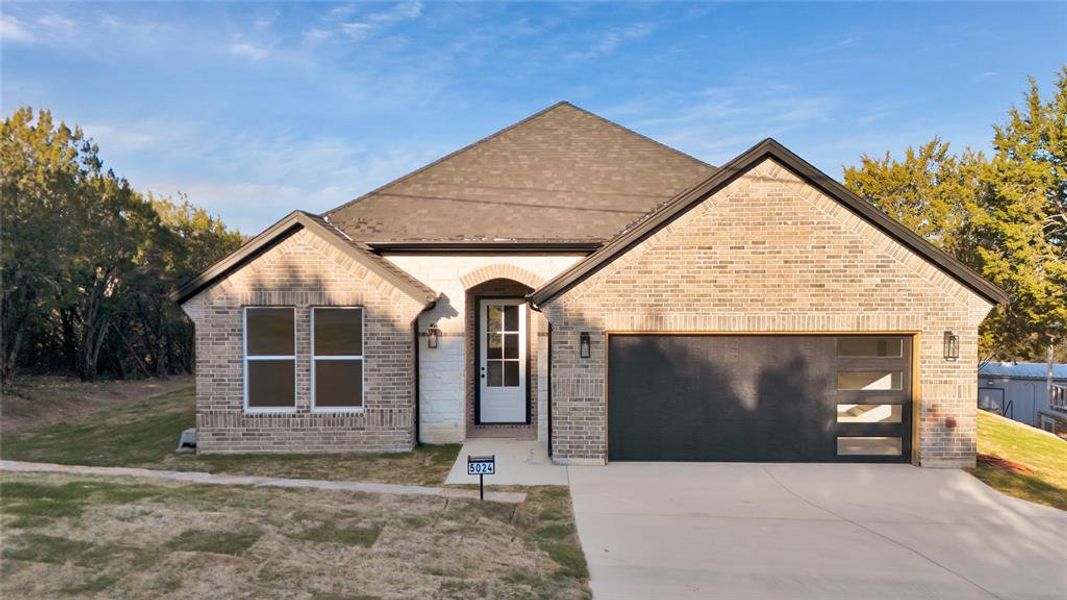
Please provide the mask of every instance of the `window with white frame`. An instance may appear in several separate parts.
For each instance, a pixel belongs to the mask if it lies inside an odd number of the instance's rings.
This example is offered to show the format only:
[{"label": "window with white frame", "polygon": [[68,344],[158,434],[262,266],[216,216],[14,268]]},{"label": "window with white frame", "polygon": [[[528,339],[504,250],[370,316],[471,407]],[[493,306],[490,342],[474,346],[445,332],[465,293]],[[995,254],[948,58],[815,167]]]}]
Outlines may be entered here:
[{"label": "window with white frame", "polygon": [[295,357],[295,310],[291,307],[246,307],[244,313],[244,370],[245,408],[249,411],[295,411],[296,362]]},{"label": "window with white frame", "polygon": [[312,329],[312,395],[313,409],[320,411],[344,411],[361,410],[363,406],[363,309],[355,307],[317,307],[312,309],[311,319]]}]

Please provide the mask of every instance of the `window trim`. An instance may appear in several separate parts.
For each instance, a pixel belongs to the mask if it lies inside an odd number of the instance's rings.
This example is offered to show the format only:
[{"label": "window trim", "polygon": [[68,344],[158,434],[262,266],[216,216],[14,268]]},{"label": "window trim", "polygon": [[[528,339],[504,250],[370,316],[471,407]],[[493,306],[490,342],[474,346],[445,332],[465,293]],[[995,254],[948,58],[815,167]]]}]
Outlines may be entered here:
[{"label": "window trim", "polygon": [[[324,305],[310,307],[310,343],[309,347],[310,375],[310,409],[312,413],[324,414],[339,413],[361,413],[366,411],[366,382],[367,372],[365,343],[366,339],[366,311],[364,306],[338,306]],[[359,355],[329,355],[318,357],[315,351],[315,313],[317,309],[336,310],[359,310],[361,322],[361,345],[363,349],[363,353]],[[361,362],[361,404],[357,406],[340,406],[318,407],[316,401],[316,364],[317,360]]]},{"label": "window trim", "polygon": [[[297,411],[299,385],[297,375],[297,314],[296,307],[291,305],[245,305],[242,311],[242,337],[243,395],[243,412],[249,414],[291,414]],[[262,360],[291,360],[293,365],[294,381],[294,399],[292,407],[254,407],[249,405],[249,373],[248,362]],[[248,356],[248,309],[290,309],[293,320],[293,355],[262,355]]]}]

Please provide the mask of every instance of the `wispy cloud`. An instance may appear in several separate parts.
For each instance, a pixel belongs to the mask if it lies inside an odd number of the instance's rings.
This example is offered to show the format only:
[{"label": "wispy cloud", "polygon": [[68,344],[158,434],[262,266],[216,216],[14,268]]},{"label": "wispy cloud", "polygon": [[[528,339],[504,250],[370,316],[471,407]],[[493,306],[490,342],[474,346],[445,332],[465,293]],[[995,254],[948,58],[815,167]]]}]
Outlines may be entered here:
[{"label": "wispy cloud", "polygon": [[801,87],[781,82],[756,79],[741,79],[721,86],[709,87],[694,93],[671,94],[667,93],[635,99],[606,111],[609,116],[626,119],[628,124],[654,138],[715,163],[723,162],[759,140],[769,136],[780,136],[795,131],[823,127],[832,122],[834,113],[839,104],[837,99],[824,93],[811,93]]},{"label": "wispy cloud", "polygon": [[253,20],[253,26],[257,29],[268,29],[276,23],[281,14],[280,10],[276,9],[268,13],[260,15]]},{"label": "wispy cloud", "polygon": [[54,12],[43,15],[39,18],[37,22],[40,27],[47,30],[56,35],[69,36],[78,33],[78,24],[72,19]]},{"label": "wispy cloud", "polygon": [[[307,137],[286,129],[266,130],[221,127],[213,129],[201,121],[171,121],[155,118],[86,123],[82,129],[99,144],[111,165],[114,157],[148,155],[153,157],[152,164],[138,172],[119,171],[140,187],[168,197],[183,192],[195,203],[225,217],[227,223],[247,232],[255,232],[296,208],[320,212],[334,207],[432,160],[452,148],[420,138],[383,147],[359,143],[355,140],[322,135]],[[195,169],[197,164],[213,164],[211,170]]]},{"label": "wispy cloud", "polygon": [[228,47],[228,51],[232,54],[241,57],[249,59],[253,61],[259,61],[268,57],[271,53],[266,49],[247,42],[233,42]]},{"label": "wispy cloud", "polygon": [[150,150],[153,154],[160,153],[171,153],[175,155],[202,156],[213,147],[213,136],[209,135],[209,129],[205,123],[199,121],[158,118],[105,121],[92,121],[81,124],[86,135],[92,138],[106,153],[140,153]]},{"label": "wispy cloud", "polygon": [[606,56],[612,54],[624,43],[641,39],[646,37],[652,33],[653,29],[652,25],[647,23],[639,23],[624,27],[614,27],[601,32],[593,45],[587,49],[570,53],[567,58],[571,60],[586,60]]},{"label": "wispy cloud", "polygon": [[328,11],[320,24],[305,30],[304,35],[305,40],[311,42],[320,42],[339,36],[354,40],[363,40],[378,31],[398,23],[419,18],[424,10],[420,1],[408,1],[396,4],[385,10],[373,12],[360,17],[356,16],[361,6],[351,4],[338,6]]},{"label": "wispy cloud", "polygon": [[0,15],[0,41],[18,43],[29,43],[34,41],[35,37],[23,22],[16,18],[10,15]]}]

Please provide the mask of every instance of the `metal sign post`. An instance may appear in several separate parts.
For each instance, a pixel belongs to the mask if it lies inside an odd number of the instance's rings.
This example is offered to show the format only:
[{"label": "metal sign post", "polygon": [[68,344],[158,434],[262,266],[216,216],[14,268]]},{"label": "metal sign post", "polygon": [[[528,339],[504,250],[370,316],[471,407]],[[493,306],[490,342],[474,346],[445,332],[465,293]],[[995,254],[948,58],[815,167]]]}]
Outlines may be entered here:
[{"label": "metal sign post", "polygon": [[479,475],[479,485],[480,499],[484,501],[484,475],[495,475],[495,455],[487,456],[468,456],[468,475]]}]

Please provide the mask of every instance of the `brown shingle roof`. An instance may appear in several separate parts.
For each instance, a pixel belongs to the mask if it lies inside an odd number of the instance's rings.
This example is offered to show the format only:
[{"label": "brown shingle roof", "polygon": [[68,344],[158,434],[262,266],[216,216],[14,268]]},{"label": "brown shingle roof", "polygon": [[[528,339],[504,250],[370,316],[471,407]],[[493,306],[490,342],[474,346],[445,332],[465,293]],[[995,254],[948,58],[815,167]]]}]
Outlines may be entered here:
[{"label": "brown shingle roof", "polygon": [[679,193],[711,175],[714,167],[563,101],[325,214],[327,220],[354,238],[366,241],[476,240],[508,239],[539,240],[603,240],[612,238],[626,226]]}]

